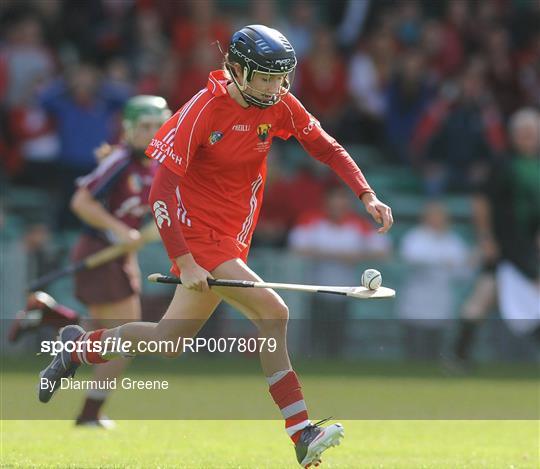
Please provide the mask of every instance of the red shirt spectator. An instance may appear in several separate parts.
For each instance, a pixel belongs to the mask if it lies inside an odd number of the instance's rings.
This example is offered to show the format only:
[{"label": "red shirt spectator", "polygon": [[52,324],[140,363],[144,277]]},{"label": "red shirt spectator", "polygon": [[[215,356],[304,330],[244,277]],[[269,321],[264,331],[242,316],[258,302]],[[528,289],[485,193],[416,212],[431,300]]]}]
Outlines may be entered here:
[{"label": "red shirt spectator", "polygon": [[347,72],[345,64],[336,49],[334,41],[330,31],[322,30],[317,33],[311,54],[305,60],[300,63],[298,74],[297,89],[307,109],[319,118],[325,127],[332,126],[341,115],[348,99],[347,88]]}]

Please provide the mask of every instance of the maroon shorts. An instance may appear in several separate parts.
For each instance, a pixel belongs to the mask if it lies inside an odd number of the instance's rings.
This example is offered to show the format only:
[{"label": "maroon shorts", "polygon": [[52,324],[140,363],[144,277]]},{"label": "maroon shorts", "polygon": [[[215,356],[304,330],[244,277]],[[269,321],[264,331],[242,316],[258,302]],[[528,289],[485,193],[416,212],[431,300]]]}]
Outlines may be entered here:
[{"label": "maroon shorts", "polygon": [[[75,285],[75,297],[85,305],[96,305],[117,302],[139,293],[140,280],[137,272],[131,272],[125,255],[101,266],[88,270],[84,270],[76,273],[74,281]],[[72,261],[77,262],[111,245],[96,237],[88,235],[82,235],[72,251]]]}]

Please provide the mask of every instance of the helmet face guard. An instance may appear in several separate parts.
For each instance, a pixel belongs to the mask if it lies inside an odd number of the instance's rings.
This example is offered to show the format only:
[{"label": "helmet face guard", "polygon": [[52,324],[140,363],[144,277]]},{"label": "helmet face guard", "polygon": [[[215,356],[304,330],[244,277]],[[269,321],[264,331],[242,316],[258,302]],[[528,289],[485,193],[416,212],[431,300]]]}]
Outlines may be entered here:
[{"label": "helmet face guard", "polygon": [[[238,89],[247,103],[260,108],[265,108],[275,104],[285,95],[289,92],[292,83],[297,62],[294,50],[286,38],[276,30],[260,25],[253,25],[244,28],[233,35],[228,51],[228,55],[225,65]],[[271,76],[282,76],[283,80],[278,93],[269,94],[257,89],[250,84],[253,80],[255,74]],[[241,68],[241,84],[232,64],[237,62]]]},{"label": "helmet face guard", "polygon": [[[251,74],[247,67],[243,67],[242,74],[242,84],[238,79],[231,63],[226,63],[226,66],[235,84],[246,102],[260,108],[265,108],[273,105],[280,101],[282,97],[286,95],[290,90],[291,85],[294,80],[294,70],[288,73],[278,72],[280,73],[258,70],[253,70]],[[283,78],[282,83],[278,92],[270,94],[264,92],[252,86],[252,80],[255,75],[282,76]],[[247,77],[252,76],[251,80]]]}]

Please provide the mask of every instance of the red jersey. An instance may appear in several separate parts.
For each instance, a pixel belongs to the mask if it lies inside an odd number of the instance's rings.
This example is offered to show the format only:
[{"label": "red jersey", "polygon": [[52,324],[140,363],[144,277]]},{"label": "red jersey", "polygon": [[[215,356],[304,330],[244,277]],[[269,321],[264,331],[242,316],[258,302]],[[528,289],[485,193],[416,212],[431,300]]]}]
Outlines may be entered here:
[{"label": "red jersey", "polygon": [[[252,106],[244,108],[231,98],[226,88],[228,82],[224,71],[218,70],[210,73],[207,87],[201,90],[163,125],[146,150],[146,155],[157,160],[179,176],[176,197],[178,207],[177,214],[181,223],[194,229],[207,228],[234,238],[243,244],[249,245],[260,209],[266,175],[266,158],[274,137],[286,139],[293,135],[307,148],[324,133],[318,122],[290,92],[275,105],[262,109]],[[371,189],[365,184],[347,181],[358,194]],[[349,156],[347,163],[359,181],[356,172],[361,173]]]}]

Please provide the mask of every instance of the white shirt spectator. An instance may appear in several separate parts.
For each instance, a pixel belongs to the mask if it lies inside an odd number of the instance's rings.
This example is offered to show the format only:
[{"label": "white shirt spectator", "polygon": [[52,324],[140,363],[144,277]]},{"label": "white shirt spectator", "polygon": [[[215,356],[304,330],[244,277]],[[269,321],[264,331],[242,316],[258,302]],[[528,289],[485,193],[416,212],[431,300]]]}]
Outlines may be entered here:
[{"label": "white shirt spectator", "polygon": [[359,283],[357,272],[357,264],[364,258],[382,257],[390,251],[390,241],[388,237],[377,233],[369,222],[356,215],[349,215],[339,223],[332,222],[322,213],[308,216],[296,226],[292,230],[289,236],[289,246],[294,250],[310,257],[314,263],[311,273],[310,281],[317,284],[352,285]]},{"label": "white shirt spectator", "polygon": [[351,95],[355,100],[359,108],[378,117],[382,117],[385,110],[385,95],[384,90],[379,81],[378,73],[372,58],[368,54],[362,53],[357,53],[352,58],[350,62],[349,69],[348,87]]},{"label": "white shirt spectator", "polygon": [[430,327],[442,327],[442,320],[450,319],[454,310],[454,302],[455,296],[452,281],[456,276],[468,273],[467,263],[468,255],[468,248],[464,241],[456,234],[450,230],[438,231],[427,226],[422,225],[408,232],[403,238],[400,251],[401,258],[408,264],[406,281],[400,292],[398,299],[398,314],[401,318],[417,322],[419,326]]}]

